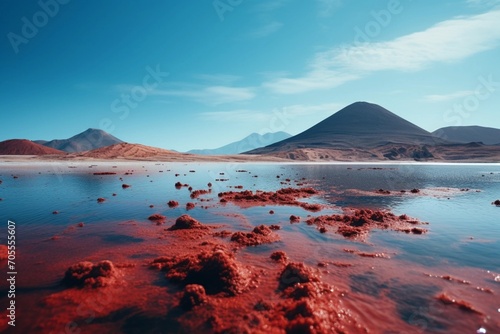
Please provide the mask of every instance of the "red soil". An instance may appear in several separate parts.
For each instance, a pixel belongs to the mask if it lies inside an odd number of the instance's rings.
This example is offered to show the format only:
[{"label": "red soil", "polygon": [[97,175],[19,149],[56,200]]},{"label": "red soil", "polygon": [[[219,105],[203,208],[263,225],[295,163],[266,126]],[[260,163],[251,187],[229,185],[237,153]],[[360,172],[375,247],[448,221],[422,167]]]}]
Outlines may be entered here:
[{"label": "red soil", "polygon": [[167,230],[173,231],[176,230],[202,229],[208,229],[208,227],[204,225],[197,220],[188,215],[184,215],[180,216],[176,221],[174,225]]},{"label": "red soil", "polygon": [[80,262],[68,268],[62,283],[69,287],[86,287],[97,288],[107,286],[115,283],[120,274],[111,261],[102,261],[96,264],[85,261],[84,262]]},{"label": "red soil", "polygon": [[166,204],[171,208],[173,208],[178,206],[180,204],[177,201],[171,200]]},{"label": "red soil", "polygon": [[365,240],[369,232],[373,229],[389,229],[402,232],[416,234],[424,234],[427,230],[414,225],[425,224],[410,218],[406,215],[396,216],[392,212],[366,209],[354,210],[345,209],[350,212],[343,214],[336,214],[328,216],[324,216],[314,217],[307,220],[307,225],[317,225],[321,233],[326,233],[326,226],[330,226],[338,228],[335,232],[347,238]]},{"label": "red soil", "polygon": [[150,216],[149,215],[148,220],[153,221],[159,223],[164,223],[166,221],[166,217],[160,214],[154,214]]},{"label": "red soil", "polygon": [[320,193],[313,188],[309,187],[310,188],[285,188],[278,190],[275,192],[270,191],[268,192],[258,190],[255,192],[248,190],[240,192],[235,192],[231,191],[218,193],[221,203],[232,202],[242,207],[262,206],[269,205],[280,205],[299,206],[309,211],[319,211],[322,207],[318,204],[310,204],[298,201],[298,199],[311,197]]},{"label": "red soil", "polygon": [[183,285],[197,284],[203,286],[208,294],[214,294],[223,293],[229,295],[235,295],[241,293],[247,286],[249,282],[249,272],[240,263],[236,261],[233,254],[222,249],[216,249],[209,251],[202,252],[196,255],[192,255],[156,258],[151,264],[151,267],[160,269],[167,272],[165,277],[173,282]]},{"label": "red soil", "polygon": [[202,285],[196,284],[192,284],[185,286],[184,290],[183,295],[180,301],[180,306],[186,310],[190,310],[194,307],[203,304],[207,302],[207,298],[206,294],[205,289]]},{"label": "red soil", "polygon": [[60,155],[67,154],[65,152],[35,143],[28,140],[20,139],[13,139],[0,142],[0,155],[55,155],[53,154]]},{"label": "red soil", "polygon": [[254,228],[251,232],[247,233],[243,232],[236,232],[232,235],[230,240],[239,244],[243,246],[255,246],[266,243],[271,243],[279,240],[279,236],[274,233],[270,228],[264,225],[261,225]]},{"label": "red soil", "polygon": [[207,194],[211,193],[211,189],[207,190],[195,190],[191,192],[190,197],[193,199],[197,198],[201,195]]}]

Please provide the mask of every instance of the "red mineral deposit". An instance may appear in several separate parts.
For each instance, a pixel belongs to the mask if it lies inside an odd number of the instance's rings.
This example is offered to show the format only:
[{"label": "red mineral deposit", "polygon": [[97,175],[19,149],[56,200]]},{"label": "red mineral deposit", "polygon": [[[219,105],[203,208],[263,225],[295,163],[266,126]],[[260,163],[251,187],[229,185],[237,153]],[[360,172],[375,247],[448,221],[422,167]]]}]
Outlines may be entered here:
[{"label": "red mineral deposit", "polygon": [[171,200],[166,204],[171,208],[173,208],[178,206],[180,204],[177,201]]},{"label": "red mineral deposit", "polygon": [[88,287],[95,288],[104,287],[115,283],[119,275],[118,271],[114,266],[112,262],[106,260],[95,264],[87,261],[77,263],[68,268],[65,274],[63,281],[64,284],[69,287]]}]

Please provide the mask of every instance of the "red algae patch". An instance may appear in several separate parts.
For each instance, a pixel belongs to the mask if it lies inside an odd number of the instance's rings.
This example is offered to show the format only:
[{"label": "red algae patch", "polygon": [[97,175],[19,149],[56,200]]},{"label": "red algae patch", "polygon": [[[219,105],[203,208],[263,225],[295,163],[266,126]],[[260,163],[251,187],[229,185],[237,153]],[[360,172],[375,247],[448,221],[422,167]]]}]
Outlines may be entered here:
[{"label": "red algae patch", "polygon": [[131,185],[126,184],[122,184],[122,188],[125,189],[131,187]]},{"label": "red algae patch", "polygon": [[195,208],[195,204],[191,202],[188,202],[186,205],[186,210],[190,210]]},{"label": "red algae patch", "polygon": [[231,191],[227,192],[222,192],[218,194],[221,203],[231,202],[243,207],[261,206],[270,205],[280,205],[299,206],[310,211],[317,211],[321,210],[321,206],[318,204],[310,204],[298,201],[298,199],[311,197],[320,193],[316,189],[309,187],[307,188],[286,188],[280,189],[275,192],[269,191],[258,191],[253,192],[249,190],[238,192]]},{"label": "red algae patch", "polygon": [[98,198],[97,201],[98,203],[102,203],[106,201],[106,199],[104,198]]},{"label": "red algae patch", "polygon": [[208,229],[208,227],[204,225],[197,220],[188,215],[184,215],[180,216],[176,221],[174,225],[167,230],[173,231],[176,230],[202,229]]},{"label": "red algae patch", "polygon": [[176,182],[174,186],[175,186],[176,189],[181,189],[183,187],[189,187],[189,185],[187,184],[183,184],[180,182]]},{"label": "red algae patch", "polygon": [[194,284],[202,285],[208,295],[223,293],[230,295],[235,295],[240,293],[245,290],[249,282],[249,270],[243,267],[240,263],[236,261],[233,254],[221,249],[216,249],[212,251],[205,251],[195,255],[167,257],[157,258],[151,263],[151,267],[160,269],[166,272],[166,278],[172,282],[188,286]]},{"label": "red algae patch", "polygon": [[427,223],[420,222],[405,215],[396,216],[392,212],[367,209],[359,209],[353,210],[345,209],[346,213],[313,217],[306,221],[308,225],[317,225],[321,233],[326,233],[326,226],[337,227],[337,233],[347,238],[365,240],[369,232],[373,229],[389,229],[402,232],[416,234],[423,234],[428,230],[414,226]]},{"label": "red algae patch", "polygon": [[260,245],[266,243],[271,243],[279,240],[279,236],[272,231],[270,227],[263,225],[259,225],[252,230],[252,232],[237,232],[233,233],[230,240],[239,244],[243,246],[255,246]]},{"label": "red algae patch", "polygon": [[69,287],[86,287],[95,288],[104,287],[116,283],[116,282],[120,274],[111,261],[102,261],[96,264],[86,261],[77,263],[68,268],[62,283]]}]

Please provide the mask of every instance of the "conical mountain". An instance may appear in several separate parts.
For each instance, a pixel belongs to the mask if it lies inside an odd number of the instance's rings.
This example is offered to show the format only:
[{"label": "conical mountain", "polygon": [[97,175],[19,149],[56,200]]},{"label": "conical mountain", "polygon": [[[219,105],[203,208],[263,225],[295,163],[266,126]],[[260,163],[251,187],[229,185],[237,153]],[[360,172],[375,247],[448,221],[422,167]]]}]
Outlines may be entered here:
[{"label": "conical mountain", "polygon": [[390,144],[419,145],[427,145],[446,144],[445,140],[435,137],[429,132],[402,118],[378,105],[365,102],[356,102],[346,107],[300,134],[261,149],[254,150],[249,153],[260,154],[299,148],[329,148],[334,149],[357,148],[368,149]]},{"label": "conical mountain", "polygon": [[91,150],[116,144],[123,143],[123,141],[117,138],[102,130],[89,128],[87,130],[68,139],[54,140],[49,141],[42,144],[45,146],[50,147],[67,152],[80,152],[87,151]]}]

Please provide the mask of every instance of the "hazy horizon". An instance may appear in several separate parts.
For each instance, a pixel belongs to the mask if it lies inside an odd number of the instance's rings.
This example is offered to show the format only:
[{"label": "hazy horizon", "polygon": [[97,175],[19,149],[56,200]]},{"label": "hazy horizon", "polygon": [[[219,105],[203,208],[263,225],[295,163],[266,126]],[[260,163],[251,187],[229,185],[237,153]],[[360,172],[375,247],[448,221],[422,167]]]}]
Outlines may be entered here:
[{"label": "hazy horizon", "polygon": [[0,70],[3,75],[0,83],[2,92],[0,121],[3,125],[0,140],[18,138],[51,140],[68,138],[90,128],[99,128],[124,141],[183,151],[198,148],[216,148],[241,139],[252,133],[285,131],[293,135],[298,134],[353,102],[366,101],[378,104],[429,132],[445,126],[472,125],[500,128],[500,69],[496,65],[500,43],[500,0],[465,0],[450,2],[395,0],[355,3],[339,0],[317,0],[307,3],[296,0],[250,1],[218,1],[192,5],[169,2],[152,1],[147,4],[117,1],[81,3],[56,0],[22,3],[9,0],[0,3],[0,27],[3,34]]}]

